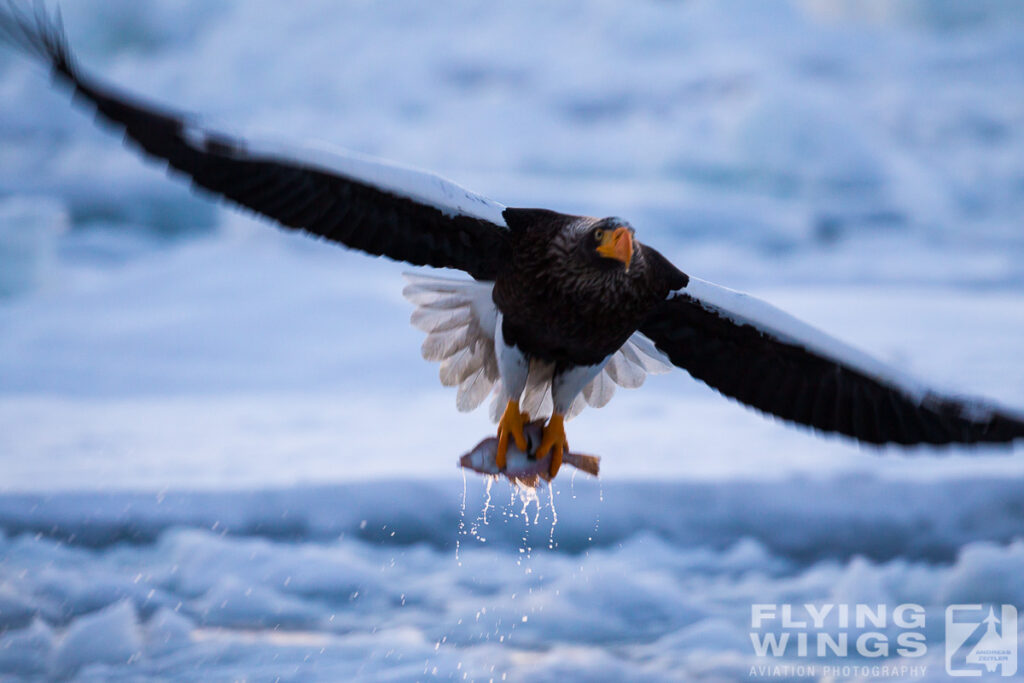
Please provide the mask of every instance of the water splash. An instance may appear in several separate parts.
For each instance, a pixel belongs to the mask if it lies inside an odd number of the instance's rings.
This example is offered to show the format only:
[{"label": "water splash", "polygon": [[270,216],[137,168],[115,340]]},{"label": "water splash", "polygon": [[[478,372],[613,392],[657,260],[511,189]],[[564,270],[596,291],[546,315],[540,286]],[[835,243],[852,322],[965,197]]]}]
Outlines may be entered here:
[{"label": "water splash", "polygon": [[488,523],[487,518],[487,513],[491,506],[492,486],[497,477],[492,477],[487,480],[485,487],[485,492],[486,496],[482,513],[482,522],[485,527]]},{"label": "water splash", "polygon": [[554,481],[548,483],[549,502],[549,506],[551,513],[551,525],[549,535],[548,548],[553,550],[556,545],[554,541],[554,532],[558,520],[557,513],[554,502],[554,497],[556,493],[553,482]]},{"label": "water splash", "polygon": [[537,507],[537,513],[534,518],[533,523],[535,526],[539,520],[539,497],[537,492],[537,488],[516,484],[515,490],[522,504],[521,512],[528,527],[530,523],[528,508],[531,503],[535,503]]},{"label": "water splash", "polygon": [[455,558],[458,566],[462,566],[460,557],[461,539],[466,533],[465,516],[467,504],[467,478],[465,469],[461,469],[463,482],[459,524],[455,547]]},{"label": "water splash", "polygon": [[600,520],[600,511],[604,502],[603,493],[603,487],[599,479],[598,483],[599,495],[599,501],[602,505],[595,506],[595,521],[594,528],[587,540],[592,542],[598,531]]},{"label": "water splash", "polygon": [[482,543],[486,541],[486,537],[480,534],[480,527],[489,525],[487,515],[489,510],[493,507],[491,501],[493,484],[497,477],[487,477],[485,487],[485,499],[483,508],[480,515],[474,521],[468,533]]}]

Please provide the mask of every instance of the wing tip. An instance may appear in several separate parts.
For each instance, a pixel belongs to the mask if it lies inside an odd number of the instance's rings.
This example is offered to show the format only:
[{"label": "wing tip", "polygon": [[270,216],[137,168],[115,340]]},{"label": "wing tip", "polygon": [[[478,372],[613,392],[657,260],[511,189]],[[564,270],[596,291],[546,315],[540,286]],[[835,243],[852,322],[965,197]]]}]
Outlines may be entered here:
[{"label": "wing tip", "polygon": [[4,0],[0,6],[0,38],[31,57],[44,62],[51,66],[55,72],[74,82],[77,78],[74,60],[65,31],[62,13],[59,7],[50,12],[45,2],[33,2],[31,10],[20,6],[15,0]]}]

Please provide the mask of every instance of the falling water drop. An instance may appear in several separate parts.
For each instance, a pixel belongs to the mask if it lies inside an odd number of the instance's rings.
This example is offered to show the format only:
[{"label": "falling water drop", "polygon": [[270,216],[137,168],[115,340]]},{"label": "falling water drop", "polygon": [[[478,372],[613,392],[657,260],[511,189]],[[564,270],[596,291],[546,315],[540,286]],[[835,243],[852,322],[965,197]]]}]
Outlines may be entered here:
[{"label": "falling water drop", "polygon": [[465,515],[466,511],[467,495],[467,478],[465,469],[461,469],[463,481],[462,495],[460,511],[460,517],[455,549],[455,556],[458,566],[461,566],[460,552],[460,548],[462,536],[466,535]]},{"label": "falling water drop", "polygon": [[554,502],[555,491],[553,482],[549,482],[548,488],[549,496],[549,506],[551,513],[551,526],[549,536],[549,549],[554,549],[555,545],[553,537],[558,518]]}]

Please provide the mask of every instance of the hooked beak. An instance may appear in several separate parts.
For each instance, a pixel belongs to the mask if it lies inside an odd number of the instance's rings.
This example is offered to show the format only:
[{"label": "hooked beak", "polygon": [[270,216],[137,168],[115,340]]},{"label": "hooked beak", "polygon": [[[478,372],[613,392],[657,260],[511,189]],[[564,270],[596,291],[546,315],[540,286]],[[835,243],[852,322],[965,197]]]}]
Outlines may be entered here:
[{"label": "hooked beak", "polygon": [[633,234],[631,229],[624,227],[618,227],[614,231],[606,232],[601,243],[596,249],[599,254],[606,258],[613,258],[620,261],[624,264],[626,272],[628,273],[633,255]]}]

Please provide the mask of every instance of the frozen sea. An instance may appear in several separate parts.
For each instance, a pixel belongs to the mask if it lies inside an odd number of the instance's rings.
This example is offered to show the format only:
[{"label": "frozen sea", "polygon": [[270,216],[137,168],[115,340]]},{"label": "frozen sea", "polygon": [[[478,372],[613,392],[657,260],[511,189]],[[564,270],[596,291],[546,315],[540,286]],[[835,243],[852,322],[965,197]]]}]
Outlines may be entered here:
[{"label": "frozen sea", "polygon": [[[564,474],[534,499],[458,471],[456,457],[493,431],[485,410],[463,415],[420,353],[401,292],[403,267],[288,234],[199,196],[138,159],[54,89],[40,69],[2,49],[0,60],[0,680],[393,681],[946,680],[944,611],[952,603],[1024,607],[1024,449],[866,449],[773,422],[728,401],[679,372],[654,378],[568,424],[573,448],[603,456],[600,481]],[[943,389],[1024,406],[1024,9],[1000,0],[581,1],[494,3],[63,0],[64,22],[84,65],[119,86],[202,116],[227,131],[319,140],[437,172],[505,204],[629,218],[639,234],[688,273],[759,296]],[[751,628],[754,605],[920,606],[920,647],[899,652],[900,623],[823,627],[828,635],[869,636],[871,647],[839,656],[758,655],[753,640],[782,627]]]}]

